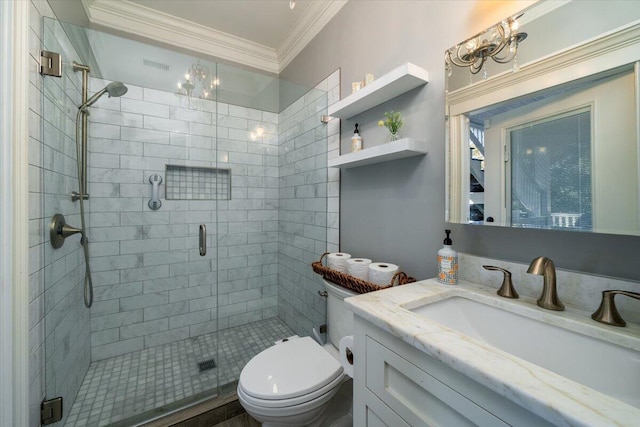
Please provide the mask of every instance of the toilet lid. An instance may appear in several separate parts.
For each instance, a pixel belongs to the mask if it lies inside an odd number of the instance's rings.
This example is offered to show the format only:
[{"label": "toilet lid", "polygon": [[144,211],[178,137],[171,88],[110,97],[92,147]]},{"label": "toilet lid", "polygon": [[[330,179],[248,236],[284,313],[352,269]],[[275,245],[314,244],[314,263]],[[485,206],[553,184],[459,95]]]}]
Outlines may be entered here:
[{"label": "toilet lid", "polygon": [[242,388],[247,394],[260,399],[272,400],[289,399],[310,393],[326,385],[341,375],[343,371],[341,364],[310,337],[297,338],[268,348],[250,360],[241,372],[239,383]]}]

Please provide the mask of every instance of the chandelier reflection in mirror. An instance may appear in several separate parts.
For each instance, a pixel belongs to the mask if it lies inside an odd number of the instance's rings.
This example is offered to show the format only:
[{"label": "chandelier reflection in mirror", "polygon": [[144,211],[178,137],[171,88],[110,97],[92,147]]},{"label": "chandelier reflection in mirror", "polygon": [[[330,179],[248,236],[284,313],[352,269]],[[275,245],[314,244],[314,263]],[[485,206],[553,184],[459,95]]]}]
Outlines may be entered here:
[{"label": "chandelier reflection in mirror", "polygon": [[[449,49],[445,53],[445,65],[449,78],[452,74],[451,64],[461,67],[468,67],[471,74],[476,74],[480,71],[488,58],[492,59],[498,63],[510,63],[513,59],[513,72],[518,71],[519,67],[517,60],[517,52],[519,43],[527,37],[527,33],[522,32],[518,32],[518,19],[521,15],[504,20],[469,39]],[[485,70],[482,78],[487,78]]]},{"label": "chandelier reflection in mirror", "polygon": [[194,96],[203,99],[213,99],[212,93],[215,91],[216,87],[220,85],[220,81],[215,75],[211,75],[208,67],[201,64],[199,60],[194,64],[192,64],[185,74],[183,80],[178,81],[178,93],[187,96],[189,99]]}]

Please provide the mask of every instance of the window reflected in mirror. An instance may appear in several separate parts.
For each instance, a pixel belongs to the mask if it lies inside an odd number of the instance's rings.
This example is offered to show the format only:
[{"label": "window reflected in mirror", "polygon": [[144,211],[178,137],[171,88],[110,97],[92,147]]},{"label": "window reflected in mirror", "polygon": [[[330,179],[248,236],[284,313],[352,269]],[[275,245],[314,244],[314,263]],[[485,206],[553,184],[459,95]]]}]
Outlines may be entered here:
[{"label": "window reflected in mirror", "polygon": [[574,112],[546,118],[530,123],[525,123],[507,131],[507,152],[505,157],[506,205],[512,208],[507,211],[508,219],[512,227],[533,228],[564,228],[591,231],[592,204],[591,189],[591,131],[590,108],[585,111]]}]

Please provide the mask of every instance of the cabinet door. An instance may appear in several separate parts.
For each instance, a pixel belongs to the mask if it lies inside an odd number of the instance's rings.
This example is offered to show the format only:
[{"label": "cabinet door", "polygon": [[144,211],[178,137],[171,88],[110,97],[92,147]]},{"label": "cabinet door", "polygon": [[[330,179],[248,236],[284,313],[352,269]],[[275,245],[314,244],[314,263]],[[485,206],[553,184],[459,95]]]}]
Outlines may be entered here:
[{"label": "cabinet door", "polygon": [[386,405],[381,400],[368,390],[365,390],[366,427],[412,427]]},{"label": "cabinet door", "polygon": [[451,426],[462,427],[470,426],[507,427],[507,424],[462,395],[392,351],[367,336],[366,341],[366,387],[370,390],[412,427],[434,427],[438,426],[447,427]]}]

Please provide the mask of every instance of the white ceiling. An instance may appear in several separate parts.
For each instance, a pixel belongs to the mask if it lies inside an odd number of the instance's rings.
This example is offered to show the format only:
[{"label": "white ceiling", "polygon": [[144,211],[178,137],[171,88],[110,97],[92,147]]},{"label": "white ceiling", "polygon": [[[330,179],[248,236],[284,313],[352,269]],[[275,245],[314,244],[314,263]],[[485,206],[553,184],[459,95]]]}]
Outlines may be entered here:
[{"label": "white ceiling", "polygon": [[[89,25],[104,27],[151,39],[209,56],[231,61],[273,73],[279,73],[318,33],[349,0],[295,0],[295,9],[290,9],[288,0],[81,0]],[[48,0],[53,3],[65,3],[70,0]]]}]

